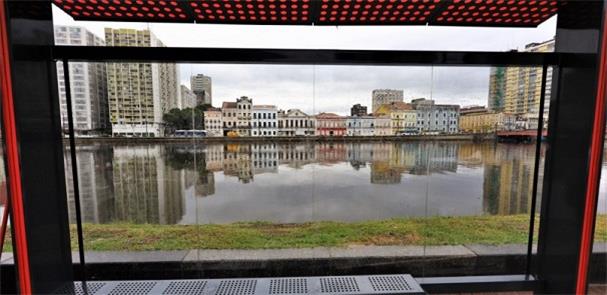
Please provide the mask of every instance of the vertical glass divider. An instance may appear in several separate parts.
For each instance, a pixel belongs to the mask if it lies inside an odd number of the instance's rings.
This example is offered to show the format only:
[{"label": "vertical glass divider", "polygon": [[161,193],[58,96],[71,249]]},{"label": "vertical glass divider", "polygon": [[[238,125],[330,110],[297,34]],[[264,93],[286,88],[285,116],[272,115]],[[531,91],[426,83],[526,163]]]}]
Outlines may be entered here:
[{"label": "vertical glass divider", "polygon": [[74,195],[77,232],[79,259],[82,284],[85,294],[88,294],[86,286],[86,275],[84,251],[83,238],[80,198],[78,175],[77,164],[77,160],[75,140],[71,94],[71,88],[69,72],[69,62],[66,58],[62,60],[63,66],[63,70],[65,85],[65,92],[68,122],[71,163]]},{"label": "vertical glass divider", "polygon": [[548,66],[544,64],[542,68],[541,84],[537,131],[536,140],[535,159],[533,175],[532,194],[530,213],[530,220],[528,237],[526,261],[526,276],[531,276],[533,243],[535,222],[536,208],[538,188],[539,175],[540,157],[542,141],[544,120],[543,121],[546,83]]}]

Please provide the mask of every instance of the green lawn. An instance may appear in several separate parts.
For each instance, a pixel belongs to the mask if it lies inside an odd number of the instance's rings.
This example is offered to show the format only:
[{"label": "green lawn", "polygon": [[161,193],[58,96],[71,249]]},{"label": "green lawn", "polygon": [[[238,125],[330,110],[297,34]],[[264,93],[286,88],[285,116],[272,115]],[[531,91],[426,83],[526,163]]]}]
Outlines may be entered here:
[{"label": "green lawn", "polygon": [[[348,223],[338,222],[315,222],[295,224],[276,224],[264,222],[238,223],[219,225],[196,225],[108,224],[103,225],[91,224],[84,224],[85,246],[87,250],[108,251],[174,250],[189,249],[267,249],[321,247],[343,247],[351,245],[440,245],[485,244],[497,245],[504,244],[522,244],[527,243],[528,215],[505,216],[438,217],[397,219]],[[595,241],[607,241],[607,214],[598,217]],[[75,227],[72,226],[72,248],[77,249]],[[10,243],[7,244],[5,251],[10,251]]]}]

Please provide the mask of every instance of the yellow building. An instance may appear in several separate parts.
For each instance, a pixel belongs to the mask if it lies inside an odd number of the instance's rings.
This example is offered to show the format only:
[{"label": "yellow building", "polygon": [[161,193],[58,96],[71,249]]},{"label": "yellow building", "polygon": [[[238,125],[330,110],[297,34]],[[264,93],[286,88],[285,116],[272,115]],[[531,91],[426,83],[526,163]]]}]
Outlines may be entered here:
[{"label": "yellow building", "polygon": [[497,130],[505,130],[514,129],[516,118],[513,114],[498,113],[484,109],[463,114],[460,117],[459,126],[459,130],[464,133],[487,133],[494,132]]},{"label": "yellow building", "polygon": [[400,132],[411,131],[417,128],[417,112],[413,109],[412,105],[407,103],[401,102],[393,102],[388,104],[384,104],[379,107],[376,113],[380,115],[389,115],[391,120],[391,124],[392,134],[397,134]]},{"label": "yellow building", "polygon": [[[505,81],[500,82],[505,88],[503,98],[503,110],[507,113],[538,113],[540,100],[541,89],[542,71],[542,67],[509,67],[505,69]],[[554,51],[554,39],[540,43],[533,43],[526,45],[524,52],[550,52]],[[499,97],[493,97],[491,92],[500,93],[495,89],[490,89],[489,105],[499,105]],[[551,83],[546,83],[546,97],[549,98],[551,90]],[[501,84],[494,80],[500,77],[492,74],[490,84]],[[546,78],[548,82],[552,80],[552,71],[548,70]],[[545,109],[547,112],[549,99],[545,100]]]}]

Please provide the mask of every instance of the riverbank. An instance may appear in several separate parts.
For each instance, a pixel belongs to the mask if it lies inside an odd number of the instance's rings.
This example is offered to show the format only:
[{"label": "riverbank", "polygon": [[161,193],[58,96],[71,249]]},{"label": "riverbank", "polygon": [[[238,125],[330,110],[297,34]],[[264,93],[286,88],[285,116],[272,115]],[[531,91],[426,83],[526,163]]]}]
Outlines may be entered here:
[{"label": "riverbank", "polygon": [[[493,245],[522,244],[526,243],[529,223],[528,215],[502,216],[433,217],[423,218],[394,219],[348,223],[326,221],[294,224],[279,224],[260,222],[253,222],[212,225],[195,225],[109,224],[84,224],[85,248],[90,251],[137,251],[160,250],[217,249],[276,249],[299,248],[368,246],[418,246],[480,244]],[[607,241],[607,215],[600,215],[597,222],[595,241]],[[72,249],[77,249],[75,227],[72,225]],[[9,246],[5,251],[11,251]]]},{"label": "riverbank", "polygon": [[333,137],[325,136],[303,136],[287,137],[283,136],[267,137],[201,137],[197,138],[175,137],[77,137],[75,142],[84,144],[93,143],[193,143],[191,142],[210,143],[261,142],[354,142],[399,141],[474,141],[495,140],[494,134],[453,134],[451,135],[439,135],[399,136],[337,136]]}]

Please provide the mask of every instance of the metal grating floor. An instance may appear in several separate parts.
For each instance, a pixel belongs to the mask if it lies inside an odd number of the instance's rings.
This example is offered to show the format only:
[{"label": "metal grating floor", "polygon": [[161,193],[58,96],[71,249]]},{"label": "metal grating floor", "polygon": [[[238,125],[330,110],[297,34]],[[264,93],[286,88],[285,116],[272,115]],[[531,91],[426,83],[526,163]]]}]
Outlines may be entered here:
[{"label": "metal grating floor", "polygon": [[202,280],[176,280],[154,281],[95,281],[87,282],[87,292],[84,291],[81,282],[76,282],[57,291],[57,294],[72,294],[76,295],[85,294],[91,295],[110,294],[191,294],[214,295],[328,295],[399,294],[425,294],[422,288],[410,275],[401,274],[393,275],[351,276],[271,278],[216,279]]}]

